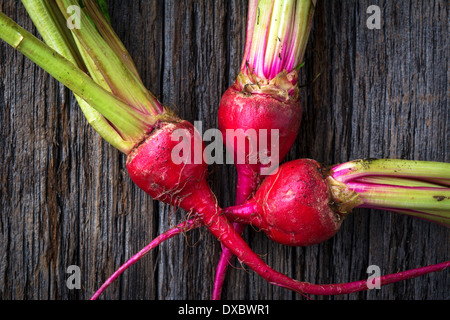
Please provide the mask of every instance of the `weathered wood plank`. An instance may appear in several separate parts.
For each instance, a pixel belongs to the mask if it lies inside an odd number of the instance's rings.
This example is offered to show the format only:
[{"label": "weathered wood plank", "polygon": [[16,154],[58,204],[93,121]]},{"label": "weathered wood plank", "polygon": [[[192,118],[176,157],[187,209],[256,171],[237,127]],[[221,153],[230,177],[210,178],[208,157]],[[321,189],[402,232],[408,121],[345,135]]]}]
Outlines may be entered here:
[{"label": "weathered wood plank", "polygon": [[[124,157],[100,139],[87,124],[70,92],[22,56],[1,42],[0,53],[0,188],[0,299],[87,299],[114,270],[157,235],[182,219],[186,213],[155,202],[133,185],[126,172]],[[307,83],[320,72],[319,80],[303,89],[304,115],[300,135],[286,160],[307,157],[329,164],[365,157],[387,157],[450,162],[450,112],[448,103],[448,3],[444,0],[422,1],[322,1],[318,6],[300,82]],[[217,108],[222,94],[235,78],[240,64],[245,38],[247,4],[246,0],[181,0],[124,1],[110,0],[110,10],[114,27],[133,57],[147,87],[165,104],[172,107],[184,118],[192,122],[201,121],[204,130],[217,127]],[[326,243],[308,248],[292,248],[270,243],[264,235],[249,229],[243,235],[252,248],[277,270],[295,278],[316,283],[353,281],[366,278],[368,265],[377,264],[385,274],[448,260],[450,250],[449,231],[439,226],[382,211],[356,210],[345,222],[340,233]],[[104,295],[104,299],[210,299],[215,268],[220,255],[220,244],[202,229],[170,240],[127,271]],[[320,299],[449,299],[449,272],[445,271],[367,292],[335,297],[311,297]],[[224,299],[304,299],[301,295],[270,285],[235,262],[230,270],[224,290]],[[232,165],[213,165],[209,181],[221,205],[232,205],[234,200],[235,171]],[[2,0],[0,10],[29,30],[36,32],[19,1]],[[67,269],[70,265],[80,266],[82,290],[70,289],[66,287]],[[369,4],[381,7],[381,29],[369,30],[366,25]]]}]

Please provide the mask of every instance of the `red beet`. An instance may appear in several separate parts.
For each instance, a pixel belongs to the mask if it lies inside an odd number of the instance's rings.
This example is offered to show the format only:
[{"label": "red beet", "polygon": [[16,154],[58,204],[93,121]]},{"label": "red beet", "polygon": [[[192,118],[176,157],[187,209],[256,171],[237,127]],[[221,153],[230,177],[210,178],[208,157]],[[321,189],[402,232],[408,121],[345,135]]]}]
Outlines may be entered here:
[{"label": "red beet", "polygon": [[[206,180],[207,172],[207,164],[203,161],[196,163],[194,153],[182,155],[186,161],[178,164],[174,161],[174,157],[173,150],[182,143],[186,144],[184,150],[195,150],[197,144],[203,147],[203,142],[189,121],[175,120],[160,122],[147,138],[133,149],[127,157],[127,169],[131,178],[135,184],[155,199],[182,208],[188,212],[201,213],[206,210],[216,211],[217,201]],[[174,139],[174,134],[177,130],[183,133],[189,138],[181,142]]]},{"label": "red beet", "polygon": [[[57,57],[56,52],[52,52],[0,14],[0,18],[6,31],[2,33],[16,49],[28,52],[28,56],[47,66],[60,79],[64,79],[71,89],[77,88],[89,98],[89,94],[85,92],[92,85],[98,96],[88,101],[97,104],[98,108],[108,113],[129,131],[125,136],[130,136],[132,144],[149,128],[153,129],[140,144],[139,142],[127,156],[127,168],[132,179],[137,185],[155,199],[180,207],[192,213],[194,218],[172,230],[166,232],[136,257],[138,258],[150,248],[183,231],[197,227],[199,221],[233,253],[244,263],[269,282],[300,292],[315,294],[338,294],[368,289],[366,281],[336,285],[315,285],[296,281],[271,269],[249,248],[222,213],[213,194],[206,181],[207,165],[202,161],[198,162],[192,157],[197,153],[185,154],[187,162],[174,162],[175,151],[179,145],[179,141],[173,139],[176,130],[183,130],[188,136],[186,149],[196,150],[198,144],[203,149],[203,142],[190,123],[165,114],[155,113],[161,120],[155,124],[148,119],[141,121],[137,115],[123,112],[122,106],[126,108],[120,100],[112,99],[108,92],[97,88],[95,82],[79,70],[75,69],[73,64],[67,60]],[[320,194],[317,203],[299,202],[298,207],[312,205],[318,211],[298,210],[305,212],[301,216],[318,219],[319,223],[311,222],[314,227],[309,234],[317,241],[333,235],[337,229],[338,224],[335,220],[335,227],[328,228],[333,216],[318,215],[320,208],[328,208],[323,201],[322,186],[313,183],[315,172],[310,175],[310,185]],[[261,221],[260,226],[268,230],[268,234],[275,240],[292,244],[301,242],[301,237],[292,242],[286,235],[296,232],[294,226],[301,228],[307,224],[289,219],[285,216],[279,215],[271,208],[271,214],[266,213],[265,217],[253,221]],[[429,268],[407,272],[397,275],[381,277],[381,285],[409,277],[446,268],[449,264],[448,262]],[[281,113],[280,119],[290,120],[283,115],[285,110],[268,108],[273,111],[266,118],[269,123],[270,116],[275,117]],[[273,180],[270,188],[262,189],[262,194],[270,195],[277,180]],[[31,54],[26,50],[33,42],[39,54]],[[104,100],[113,102],[119,113],[109,112],[113,109]],[[56,64],[47,65],[49,55],[56,59]],[[284,191],[284,195],[289,195],[292,190],[283,188],[280,184],[279,189]],[[76,81],[64,74],[72,75],[71,71],[81,81]],[[288,141],[291,136],[289,129],[286,136]],[[284,146],[278,151],[283,154]],[[245,87],[238,90],[245,93]],[[320,228],[326,230],[321,235]],[[277,232],[269,231],[277,228]],[[265,202],[267,197],[261,197]],[[120,117],[127,117],[126,121]],[[133,75],[130,79],[136,79]],[[315,191],[309,195],[315,195]]]},{"label": "red beet", "polygon": [[299,159],[287,163],[279,167],[277,174],[269,176],[264,180],[253,197],[242,205],[224,209],[230,219],[244,223],[251,224],[265,232],[271,240],[286,245],[307,246],[323,242],[334,236],[339,229],[343,220],[342,215],[335,211],[331,202],[330,192],[321,167],[316,161],[308,159]]},{"label": "red beet", "polygon": [[[247,182],[240,181],[237,185],[237,195],[244,199],[237,199],[238,203],[243,201],[255,191],[261,179],[262,169],[270,170],[270,166],[277,165],[279,161],[283,159],[296,139],[302,116],[302,106],[298,98],[282,100],[277,99],[276,97],[264,94],[248,94],[242,86],[237,82],[223,94],[218,112],[219,128],[222,133],[227,149],[233,152],[239,179]],[[245,150],[242,145],[238,145],[239,139],[230,140],[230,135],[226,132],[245,132],[250,129],[257,133],[257,139],[262,139],[261,132],[267,132],[267,151],[255,150],[259,145],[259,141],[252,141],[252,150],[247,143]],[[268,164],[259,158],[252,162],[250,158],[259,152],[267,152],[267,157],[272,157]],[[272,139],[278,139],[278,143],[272,149]],[[272,132],[278,132],[277,138],[271,135]],[[245,164],[240,160],[245,158]]]}]

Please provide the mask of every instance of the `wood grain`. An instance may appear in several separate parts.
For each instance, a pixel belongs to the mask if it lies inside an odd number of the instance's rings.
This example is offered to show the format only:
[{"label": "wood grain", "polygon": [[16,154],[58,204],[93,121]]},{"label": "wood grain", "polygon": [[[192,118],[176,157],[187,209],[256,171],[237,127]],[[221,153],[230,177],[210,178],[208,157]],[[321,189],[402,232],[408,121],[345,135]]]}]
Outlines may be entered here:
[{"label": "wood grain", "polygon": [[[85,120],[71,92],[2,41],[0,53],[0,300],[29,299],[88,299],[107,277],[127,259],[157,235],[182,219],[185,213],[154,201],[132,184],[126,172],[124,156],[101,140]],[[320,72],[318,80],[302,89],[304,108],[303,122],[297,141],[286,160],[307,157],[329,164],[366,157],[399,158],[450,162],[450,129],[448,43],[448,2],[444,0],[372,1],[319,1],[300,81],[306,85]],[[133,57],[145,84],[163,103],[177,110],[180,116],[192,122],[201,120],[204,130],[217,127],[217,110],[221,95],[237,76],[245,39],[247,2],[243,0],[159,0],[125,1],[111,0],[109,4],[113,26]],[[385,274],[449,260],[450,252],[448,229],[408,217],[375,210],[356,210],[345,222],[337,236],[323,244],[307,248],[284,247],[270,242],[264,235],[249,228],[243,235],[252,248],[277,270],[298,279],[315,283],[334,283],[366,279],[368,265],[378,265]],[[221,252],[219,243],[202,228],[170,240],[132,267],[103,294],[102,299],[210,299],[215,269]],[[382,300],[433,300],[449,298],[449,271],[444,271],[366,292],[333,297],[309,297],[316,300]],[[307,299],[303,296],[269,284],[234,260],[235,267],[229,270],[223,299]],[[210,183],[222,206],[231,205],[234,199],[235,171],[232,165],[212,165]],[[1,0],[0,10],[31,32],[37,33],[21,3],[13,0]],[[381,28],[372,30],[366,27],[368,5],[378,5],[381,9]],[[82,289],[69,289],[66,285],[69,265],[80,266]]]}]

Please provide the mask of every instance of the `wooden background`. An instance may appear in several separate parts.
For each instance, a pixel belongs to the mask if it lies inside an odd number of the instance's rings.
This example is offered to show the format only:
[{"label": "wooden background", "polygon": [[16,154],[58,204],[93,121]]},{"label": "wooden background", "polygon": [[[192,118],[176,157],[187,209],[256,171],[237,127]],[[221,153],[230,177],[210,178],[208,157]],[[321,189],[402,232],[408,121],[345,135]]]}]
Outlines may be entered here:
[{"label": "wooden background", "polygon": [[[88,126],[71,93],[23,56],[1,42],[0,51],[0,299],[88,299],[111,273],[158,234],[182,219],[184,212],[157,203],[132,184],[125,169],[125,157],[106,143]],[[320,73],[319,80],[303,89],[304,118],[298,140],[286,160],[307,157],[329,164],[369,157],[450,161],[450,132],[448,50],[449,12],[447,0],[363,1],[319,1],[300,83],[307,83]],[[113,26],[133,57],[147,87],[164,103],[177,109],[180,116],[191,121],[202,120],[204,130],[217,127],[217,110],[221,95],[237,76],[244,44],[247,8],[246,0],[185,0],[115,1],[109,2]],[[273,244],[262,234],[248,229],[244,236],[252,248],[277,270],[297,279],[318,283],[334,283],[366,279],[368,265],[378,265],[385,274],[441,262],[450,259],[449,229],[408,217],[375,210],[356,210],[344,223],[338,235],[323,244],[307,248],[292,248]],[[221,250],[218,242],[202,228],[168,241],[131,268],[104,293],[102,299],[210,299],[215,269]],[[333,297],[310,296],[314,300],[395,299],[449,299],[449,270],[365,292]],[[307,299],[284,289],[268,284],[253,272],[244,270],[235,262],[224,288],[223,299]],[[234,198],[235,172],[232,165],[211,165],[210,181],[221,205],[232,205]],[[15,0],[0,0],[0,9],[28,30],[36,32],[21,3]],[[367,7],[374,4],[381,8],[381,30],[371,30],[366,27]],[[67,289],[69,265],[78,265],[81,271],[81,289]]]}]

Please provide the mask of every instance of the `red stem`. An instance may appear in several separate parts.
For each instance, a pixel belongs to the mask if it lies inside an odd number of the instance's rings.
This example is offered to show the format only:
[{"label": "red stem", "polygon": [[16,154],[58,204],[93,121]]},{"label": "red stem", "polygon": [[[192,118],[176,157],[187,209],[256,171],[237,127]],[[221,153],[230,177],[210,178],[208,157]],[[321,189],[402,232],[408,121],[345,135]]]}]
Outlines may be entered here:
[{"label": "red stem", "polygon": [[[217,237],[222,240],[222,244],[228,247],[233,254],[241,261],[267,281],[272,284],[292,290],[302,294],[317,295],[335,295],[346,294],[368,290],[367,280],[362,280],[353,282],[334,284],[312,284],[295,280],[270,268],[262,259],[249,248],[247,244],[235,231],[228,223],[228,228],[216,218],[209,228],[211,232]],[[413,278],[429,273],[441,271],[450,266],[450,260],[442,263],[418,268],[388,275],[380,276],[379,281],[380,286],[382,286],[401,281]],[[251,206],[235,206],[234,209],[228,208],[227,211],[229,213],[233,211],[239,214],[244,218],[250,216]],[[220,218],[224,218],[223,214]]]},{"label": "red stem", "polygon": [[[352,282],[338,284],[318,285],[303,282],[295,283],[288,281],[287,285],[282,285],[285,283],[285,279],[281,279],[279,283],[275,282],[273,283],[301,293],[313,295],[333,295],[348,294],[368,290],[367,280],[363,280]],[[382,286],[417,277],[430,273],[444,270],[450,266],[450,261],[446,261],[438,264],[422,267],[388,275],[380,276],[379,280],[380,286]]]},{"label": "red stem", "polygon": [[[237,179],[236,199],[235,201],[236,205],[242,204],[251,197],[257,188],[260,179],[258,174],[254,172],[249,166],[236,164],[237,172]],[[212,300],[220,300],[223,286],[226,274],[230,261],[234,254],[229,249],[222,245],[223,250],[217,267],[212,298]],[[233,227],[239,235],[242,235],[245,229],[246,224],[236,223],[232,223]]]},{"label": "red stem", "polygon": [[[302,282],[292,279],[272,269],[255,253],[250,248],[220,211],[217,206],[212,207],[203,207],[201,211],[202,222],[216,238],[220,240],[223,245],[227,246],[234,255],[268,282],[303,294],[318,295],[328,295],[347,294],[360,291],[368,290],[367,281],[363,280],[354,282],[335,284],[319,285]],[[193,219],[185,222],[157,237],[148,245],[119,268],[101,287],[94,295],[91,299],[94,300],[120,275],[129,267],[141,259],[148,252],[163,242],[179,234],[193,229],[200,226],[199,219]],[[450,260],[442,263],[388,275],[382,276],[378,279],[381,286],[416,277],[433,272],[441,271],[450,266]]]},{"label": "red stem", "polygon": [[106,288],[110,286],[115,279],[119,276],[132,265],[137,262],[146,254],[151,250],[156,247],[163,242],[177,235],[191,230],[201,226],[198,219],[192,219],[187,221],[186,221],[160,235],[156,238],[140,251],[132,257],[116,271],[109,277],[99,289],[92,297],[91,300],[95,300],[104,292]]},{"label": "red stem", "polygon": [[[212,300],[220,300],[223,286],[225,279],[226,274],[228,267],[231,263],[230,261],[234,254],[226,247],[222,246],[222,253],[219,262],[217,266],[215,279],[213,292],[212,296]],[[232,225],[238,234],[242,234],[245,229],[245,225],[238,223],[233,223]]]},{"label": "red stem", "polygon": [[[219,239],[236,257],[268,282],[303,294],[318,295],[333,295],[346,294],[368,290],[367,280],[363,280],[347,283],[319,285],[295,280],[270,268],[257,254],[252,251],[248,245],[234,229],[227,219],[214,208],[213,210],[207,209],[203,213],[203,223],[215,237]],[[450,266],[450,260],[442,263],[383,276],[379,278],[381,286],[416,277],[432,272],[441,271]]]}]

